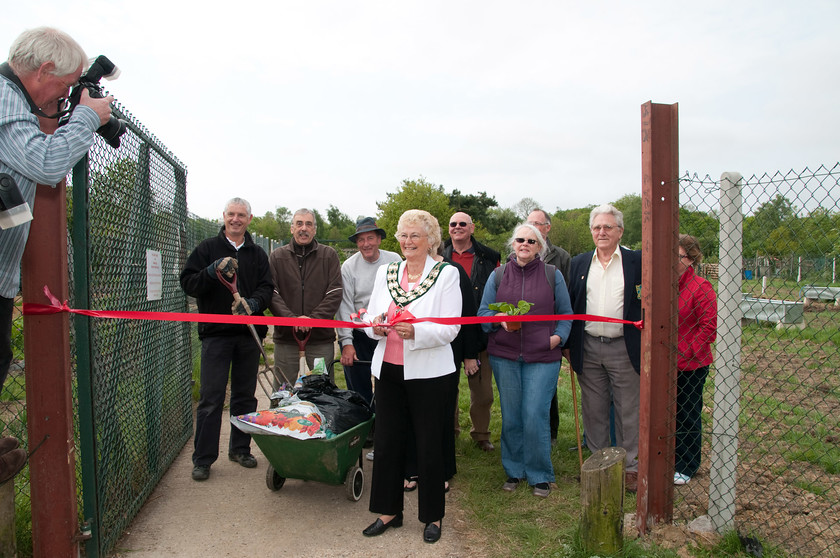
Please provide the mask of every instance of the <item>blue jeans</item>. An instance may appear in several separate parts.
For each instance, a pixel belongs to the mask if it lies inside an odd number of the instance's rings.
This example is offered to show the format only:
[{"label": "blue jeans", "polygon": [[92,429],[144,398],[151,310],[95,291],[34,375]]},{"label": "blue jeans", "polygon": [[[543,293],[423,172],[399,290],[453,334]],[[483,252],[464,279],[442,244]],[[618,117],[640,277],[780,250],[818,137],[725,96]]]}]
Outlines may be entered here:
[{"label": "blue jeans", "polygon": [[499,393],[499,398],[502,416],[501,457],[504,470],[509,478],[527,479],[529,485],[552,482],[555,478],[550,452],[549,408],[558,380],[560,362],[546,363],[527,363],[521,358],[516,361],[490,356],[490,360]]}]

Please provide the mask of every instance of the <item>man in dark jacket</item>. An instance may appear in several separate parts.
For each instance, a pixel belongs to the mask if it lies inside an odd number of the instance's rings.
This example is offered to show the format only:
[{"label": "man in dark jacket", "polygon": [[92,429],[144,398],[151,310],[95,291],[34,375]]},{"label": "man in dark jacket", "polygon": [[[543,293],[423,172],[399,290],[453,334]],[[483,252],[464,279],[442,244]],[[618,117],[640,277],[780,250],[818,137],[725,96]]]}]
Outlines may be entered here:
[{"label": "man in dark jacket", "polygon": [[[580,382],[584,426],[588,447],[594,452],[610,446],[610,393],[614,402],[617,445],[626,449],[626,490],[636,492],[638,464],[640,365],[640,332],[634,325],[575,320],[566,346],[571,352],[571,362]],[[624,230],[622,213],[610,204],[594,208],[590,215],[590,227],[596,250],[575,256],[571,261],[569,293],[574,314],[587,314],[633,321],[641,320],[641,253],[618,246]]]},{"label": "man in dark jacket", "polygon": [[[343,294],[340,260],[334,248],[318,243],[315,237],[317,228],[313,211],[299,208],[294,214],[291,226],[292,242],[276,249],[270,254],[269,263],[275,288],[270,305],[273,316],[333,320],[339,309]],[[315,358],[322,358],[328,366],[335,357],[336,330],[329,328],[312,328],[301,326],[277,326],[273,332],[275,362],[286,382],[293,384],[298,377],[300,358],[298,341],[305,343],[306,364],[312,369]],[[330,380],[334,378],[330,368]]]},{"label": "man in dark jacket", "polygon": [[[224,225],[217,236],[204,240],[190,255],[180,277],[181,286],[188,295],[196,298],[199,312],[211,314],[260,314],[269,304],[273,289],[266,252],[254,243],[247,229],[252,219],[250,203],[240,198],[234,198],[227,202],[223,214]],[[229,374],[231,381],[230,416],[255,412],[257,403],[255,395],[260,352],[257,342],[246,325],[230,324],[198,323],[198,332],[201,343],[200,398],[196,413],[192,478],[197,481],[207,480],[211,465],[218,458],[221,423]],[[228,453],[229,459],[249,468],[256,467],[257,463],[250,451],[251,437],[232,425]],[[229,288],[221,282],[219,272],[228,282],[235,275],[237,287],[242,299],[237,305]],[[261,337],[265,337],[267,326],[255,326]]]},{"label": "man in dark jacket", "polygon": [[[470,216],[463,212],[457,212],[450,218],[449,229],[450,238],[444,244],[443,257],[460,265],[470,278],[473,289],[475,308],[479,307],[486,282],[500,262],[500,254],[476,241],[473,236],[475,227]],[[470,390],[470,414],[472,425],[470,434],[480,448],[485,451],[491,451],[495,449],[490,439],[490,413],[493,401],[492,379],[493,375],[486,349],[486,334],[481,332],[480,346],[481,350],[478,356],[478,372],[466,371]],[[456,416],[456,430],[458,424]]]}]

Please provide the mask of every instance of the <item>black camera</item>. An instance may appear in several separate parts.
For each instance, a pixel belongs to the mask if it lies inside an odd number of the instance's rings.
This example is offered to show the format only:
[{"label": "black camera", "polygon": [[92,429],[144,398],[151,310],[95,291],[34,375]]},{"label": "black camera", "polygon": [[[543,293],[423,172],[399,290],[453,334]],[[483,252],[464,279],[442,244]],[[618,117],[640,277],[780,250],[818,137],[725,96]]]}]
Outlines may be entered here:
[{"label": "black camera", "polygon": [[[80,76],[78,85],[73,88],[69,97],[69,110],[59,121],[59,126],[65,124],[69,119],[72,112],[79,103],[83,89],[87,89],[91,98],[102,98],[106,96],[99,82],[103,77],[107,79],[116,79],[121,71],[104,55],[99,55],[88,70]],[[120,137],[125,133],[127,124],[124,120],[118,119],[112,115],[107,123],[100,127],[97,132],[110,145],[114,148],[120,147]]]}]

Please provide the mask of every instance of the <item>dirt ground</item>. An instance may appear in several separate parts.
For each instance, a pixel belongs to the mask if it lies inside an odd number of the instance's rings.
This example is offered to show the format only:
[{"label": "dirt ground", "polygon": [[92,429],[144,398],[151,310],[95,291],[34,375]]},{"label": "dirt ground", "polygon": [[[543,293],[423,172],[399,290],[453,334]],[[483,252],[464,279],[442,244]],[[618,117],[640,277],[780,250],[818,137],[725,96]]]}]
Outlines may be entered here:
[{"label": "dirt ground", "polygon": [[[480,550],[468,547],[459,533],[459,512],[453,504],[454,485],[449,494],[441,539],[435,544],[423,543],[422,536],[424,525],[417,520],[417,492],[407,493],[404,526],[372,538],[364,537],[360,532],[378,517],[367,510],[372,462],[364,460],[365,486],[361,501],[353,502],[346,497],[344,487],[291,479],[277,492],[270,491],[265,483],[267,462],[254,442],[251,450],[259,462],[257,469],[246,469],[228,460],[225,450],[211,469],[208,481],[198,482],[191,480],[192,441],[189,441],[111,553],[112,558],[148,558],[168,556],[187,558],[264,556],[269,557],[316,556],[354,557],[457,557],[481,555]],[[226,449],[229,435],[227,412],[224,418],[220,448]],[[259,408],[268,408],[268,399],[260,392]]]}]

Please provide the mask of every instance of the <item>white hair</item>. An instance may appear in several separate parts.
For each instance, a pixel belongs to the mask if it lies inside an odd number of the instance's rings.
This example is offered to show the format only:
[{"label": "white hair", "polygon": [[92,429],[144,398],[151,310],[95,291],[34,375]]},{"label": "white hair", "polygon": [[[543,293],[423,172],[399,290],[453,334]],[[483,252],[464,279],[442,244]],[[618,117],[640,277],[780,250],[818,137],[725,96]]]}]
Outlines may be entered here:
[{"label": "white hair", "polygon": [[252,211],[250,203],[246,200],[242,198],[234,197],[227,201],[224,209],[226,213],[231,205],[243,205],[246,209],[248,215],[252,215]]},{"label": "white hair", "polygon": [[535,235],[536,239],[540,246],[539,255],[541,259],[544,259],[548,249],[548,245],[541,232],[535,226],[528,223],[521,223],[514,228],[514,231],[507,244],[512,248],[520,230],[525,229],[530,230]]},{"label": "white hair", "polygon": [[593,209],[590,214],[589,221],[589,227],[591,228],[596,217],[601,214],[607,214],[611,215],[615,218],[617,226],[622,229],[624,229],[623,220],[623,213],[612,205],[608,204],[604,204]]},{"label": "white hair", "polygon": [[48,27],[40,27],[27,30],[17,37],[10,48],[8,61],[11,68],[19,75],[23,75],[36,71],[46,62],[52,62],[55,66],[52,75],[63,76],[71,74],[87,63],[88,59],[83,49],[72,37],[60,30]]}]

